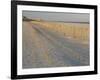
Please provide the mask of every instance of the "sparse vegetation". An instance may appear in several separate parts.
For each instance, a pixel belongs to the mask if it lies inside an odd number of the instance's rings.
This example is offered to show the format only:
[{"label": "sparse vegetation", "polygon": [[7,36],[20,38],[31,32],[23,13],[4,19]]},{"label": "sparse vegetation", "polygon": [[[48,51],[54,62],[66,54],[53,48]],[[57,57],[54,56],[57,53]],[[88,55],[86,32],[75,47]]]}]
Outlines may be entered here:
[{"label": "sparse vegetation", "polygon": [[73,39],[80,40],[87,43],[89,42],[89,24],[87,23],[60,23],[54,22],[40,21],[33,21],[31,22],[37,25],[41,25],[40,26],[52,31],[58,32],[58,33],[63,35],[65,38],[69,38]]}]

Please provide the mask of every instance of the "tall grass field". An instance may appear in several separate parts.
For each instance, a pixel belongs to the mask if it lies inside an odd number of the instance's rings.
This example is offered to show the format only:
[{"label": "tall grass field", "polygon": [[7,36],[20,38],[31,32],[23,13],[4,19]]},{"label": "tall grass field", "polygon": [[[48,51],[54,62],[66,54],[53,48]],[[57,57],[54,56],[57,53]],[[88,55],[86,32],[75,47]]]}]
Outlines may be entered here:
[{"label": "tall grass field", "polygon": [[40,26],[44,28],[52,31],[57,32],[57,33],[62,35],[66,38],[77,40],[81,41],[87,44],[89,43],[89,31],[90,33],[89,28],[89,24],[87,23],[73,23],[65,22],[67,23],[63,22],[55,22],[43,21],[39,20],[41,21],[31,21],[32,23]]}]

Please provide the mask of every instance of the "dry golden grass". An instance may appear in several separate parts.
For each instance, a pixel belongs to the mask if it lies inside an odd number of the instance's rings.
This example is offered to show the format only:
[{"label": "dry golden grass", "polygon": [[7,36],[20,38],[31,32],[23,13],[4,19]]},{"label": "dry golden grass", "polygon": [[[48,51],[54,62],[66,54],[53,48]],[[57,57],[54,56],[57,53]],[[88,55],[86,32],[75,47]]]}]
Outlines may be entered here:
[{"label": "dry golden grass", "polygon": [[40,26],[45,28],[59,33],[60,34],[64,35],[64,37],[69,38],[70,38],[83,41],[85,42],[89,42],[89,24],[85,23],[65,23],[53,22],[39,21],[33,21],[31,22],[37,25],[41,25]]}]

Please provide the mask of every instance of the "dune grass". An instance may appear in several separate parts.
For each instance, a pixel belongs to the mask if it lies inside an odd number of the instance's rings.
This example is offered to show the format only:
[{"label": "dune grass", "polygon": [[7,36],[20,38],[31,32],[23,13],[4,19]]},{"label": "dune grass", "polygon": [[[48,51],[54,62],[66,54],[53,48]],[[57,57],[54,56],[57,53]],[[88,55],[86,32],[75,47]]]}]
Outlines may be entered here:
[{"label": "dune grass", "polygon": [[65,38],[76,39],[74,40],[79,40],[85,43],[89,43],[89,24],[87,23],[68,23],[58,22],[54,22],[40,21],[31,21],[33,24],[40,25],[40,26],[49,30],[54,31],[60,34],[62,34]]}]

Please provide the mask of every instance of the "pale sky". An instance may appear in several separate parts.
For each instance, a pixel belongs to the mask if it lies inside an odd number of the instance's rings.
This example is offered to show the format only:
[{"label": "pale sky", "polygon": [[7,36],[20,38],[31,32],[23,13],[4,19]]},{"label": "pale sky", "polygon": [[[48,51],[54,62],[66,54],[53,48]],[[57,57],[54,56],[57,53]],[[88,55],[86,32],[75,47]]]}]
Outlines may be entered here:
[{"label": "pale sky", "polygon": [[49,21],[57,21],[70,22],[84,22],[89,23],[89,19],[90,15],[87,13],[74,13],[60,12],[51,12],[37,11],[24,11],[23,10],[22,15],[32,19],[41,19]]}]

